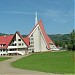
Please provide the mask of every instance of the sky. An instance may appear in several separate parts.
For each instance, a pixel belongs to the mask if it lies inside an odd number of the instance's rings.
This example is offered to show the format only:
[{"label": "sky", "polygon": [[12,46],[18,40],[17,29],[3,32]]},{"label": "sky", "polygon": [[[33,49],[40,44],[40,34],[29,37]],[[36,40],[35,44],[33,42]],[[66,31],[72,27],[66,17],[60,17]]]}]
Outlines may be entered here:
[{"label": "sky", "polygon": [[66,34],[70,33],[74,28],[75,30],[74,17],[75,17],[74,13],[75,9],[74,6],[75,0],[0,0],[0,33],[14,34],[17,30],[18,31],[22,34],[29,34],[35,25],[35,13],[37,10],[38,18],[38,22],[41,18],[43,23],[47,34]]}]

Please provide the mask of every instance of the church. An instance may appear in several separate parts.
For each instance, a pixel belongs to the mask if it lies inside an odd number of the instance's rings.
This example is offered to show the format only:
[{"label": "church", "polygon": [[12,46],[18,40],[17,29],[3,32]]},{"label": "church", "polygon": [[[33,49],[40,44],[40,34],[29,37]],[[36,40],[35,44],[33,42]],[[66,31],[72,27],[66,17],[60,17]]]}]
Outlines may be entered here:
[{"label": "church", "polygon": [[35,26],[32,30],[28,35],[27,37],[23,37],[19,32],[17,32],[13,35],[8,35],[0,36],[0,56],[3,55],[23,55],[34,52],[41,52],[52,51],[53,50],[58,51],[59,50],[54,43],[49,37],[46,33],[45,29],[44,28],[44,24],[43,26],[42,20],[38,21],[37,20],[37,16],[36,14],[35,23],[36,21]]},{"label": "church", "polygon": [[40,20],[33,29],[27,37],[28,37],[30,43],[29,46],[29,50],[31,50],[33,52],[42,52],[54,50],[58,50],[54,43],[49,37],[46,33],[44,27],[43,22],[42,24],[42,20]]}]

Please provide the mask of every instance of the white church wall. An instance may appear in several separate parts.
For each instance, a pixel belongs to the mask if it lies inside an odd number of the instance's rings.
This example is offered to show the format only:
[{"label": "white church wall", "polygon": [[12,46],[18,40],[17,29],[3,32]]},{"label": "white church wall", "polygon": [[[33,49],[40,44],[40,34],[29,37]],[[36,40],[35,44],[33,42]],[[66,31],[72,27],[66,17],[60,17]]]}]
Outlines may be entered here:
[{"label": "white church wall", "polygon": [[34,45],[34,52],[39,52],[48,51],[48,49],[46,47],[46,42],[40,28],[38,24],[37,26],[32,33],[33,33]]},{"label": "white church wall", "polygon": [[42,52],[47,51],[49,50],[46,48],[46,44],[43,37],[42,36],[41,34],[41,43],[40,41],[41,45],[41,50]]},{"label": "white church wall", "polygon": [[39,26],[39,32],[40,40],[41,48],[41,52],[48,51],[47,47],[46,49],[47,44],[43,34]]},{"label": "white church wall", "polygon": [[39,49],[40,45],[39,47],[40,42],[39,44],[40,41],[39,40],[38,29],[38,27],[33,34],[34,40],[34,52],[40,52],[40,47]]}]

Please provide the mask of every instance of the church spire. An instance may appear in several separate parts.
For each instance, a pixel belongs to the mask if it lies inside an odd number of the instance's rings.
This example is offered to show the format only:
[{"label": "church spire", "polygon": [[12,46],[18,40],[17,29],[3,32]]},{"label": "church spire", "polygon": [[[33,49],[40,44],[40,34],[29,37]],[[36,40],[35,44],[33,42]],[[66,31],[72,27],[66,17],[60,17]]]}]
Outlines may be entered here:
[{"label": "church spire", "polygon": [[35,13],[35,26],[38,22],[37,11]]}]

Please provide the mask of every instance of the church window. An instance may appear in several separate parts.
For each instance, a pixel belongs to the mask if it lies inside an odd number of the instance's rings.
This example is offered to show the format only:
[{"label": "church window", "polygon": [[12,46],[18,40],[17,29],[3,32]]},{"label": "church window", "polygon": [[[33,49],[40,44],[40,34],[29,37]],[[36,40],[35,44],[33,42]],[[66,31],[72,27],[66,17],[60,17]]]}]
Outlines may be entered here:
[{"label": "church window", "polygon": [[21,39],[18,39],[18,41],[21,41]]},{"label": "church window", "polygon": [[17,44],[20,46],[21,46],[21,43]]},{"label": "church window", "polygon": [[33,34],[30,36],[33,37]]},{"label": "church window", "polygon": [[22,47],[24,45],[22,42]]}]

